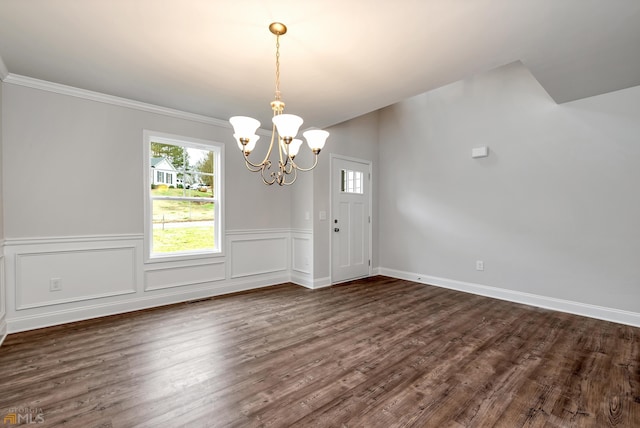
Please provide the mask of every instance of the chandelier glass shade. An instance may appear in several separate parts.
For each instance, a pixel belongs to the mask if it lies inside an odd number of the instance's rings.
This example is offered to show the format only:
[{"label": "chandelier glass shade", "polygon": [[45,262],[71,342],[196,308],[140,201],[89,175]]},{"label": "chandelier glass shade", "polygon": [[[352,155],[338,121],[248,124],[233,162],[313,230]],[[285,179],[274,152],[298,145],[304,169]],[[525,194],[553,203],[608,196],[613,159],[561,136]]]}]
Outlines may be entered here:
[{"label": "chandelier glass shade", "polygon": [[[303,142],[296,137],[304,121],[301,117],[291,114],[284,114],[285,103],[281,100],[280,86],[279,37],[287,32],[286,25],[276,22],[269,26],[270,31],[276,36],[276,63],[275,100],[270,103],[273,111],[271,141],[265,156],[260,162],[253,162],[248,157],[254,149],[259,138],[257,131],[260,126],[260,122],[254,118],[243,116],[233,116],[229,120],[234,130],[233,135],[243,155],[246,166],[251,172],[260,172],[263,182],[268,185],[276,183],[281,186],[292,184],[296,180],[298,171],[310,171],[318,164],[318,155],[324,146],[329,135],[327,131],[316,129],[306,130],[303,134],[309,148],[314,156],[313,163],[310,167],[304,168],[298,165],[294,160],[298,154]],[[273,163],[270,158],[274,150],[274,144],[277,145],[278,156],[277,163],[277,169],[271,170]]]}]

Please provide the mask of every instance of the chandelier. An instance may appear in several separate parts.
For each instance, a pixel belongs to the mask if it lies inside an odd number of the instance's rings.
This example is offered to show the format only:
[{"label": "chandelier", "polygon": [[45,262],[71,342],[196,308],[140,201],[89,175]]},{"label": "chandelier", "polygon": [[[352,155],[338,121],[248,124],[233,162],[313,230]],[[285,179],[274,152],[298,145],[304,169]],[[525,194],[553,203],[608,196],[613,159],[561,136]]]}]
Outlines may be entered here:
[{"label": "chandelier", "polygon": [[[302,117],[284,113],[285,105],[281,98],[280,85],[280,47],[279,38],[287,32],[287,27],[281,23],[275,22],[269,25],[269,29],[276,37],[275,100],[270,103],[273,111],[271,141],[265,156],[261,162],[255,163],[249,160],[249,156],[254,149],[259,138],[255,131],[261,126],[258,120],[244,116],[233,116],[229,120],[234,129],[234,136],[245,160],[246,167],[253,172],[260,172],[263,182],[268,185],[276,183],[281,186],[293,184],[296,180],[298,171],[310,171],[317,165],[318,155],[323,147],[329,134],[327,131],[316,129],[307,130],[303,134],[311,151],[314,155],[313,165],[307,168],[300,167],[294,160],[299,151],[303,141],[295,138],[303,121]],[[270,157],[274,149],[274,143],[277,144],[279,157],[277,170],[271,171],[272,163]]]}]

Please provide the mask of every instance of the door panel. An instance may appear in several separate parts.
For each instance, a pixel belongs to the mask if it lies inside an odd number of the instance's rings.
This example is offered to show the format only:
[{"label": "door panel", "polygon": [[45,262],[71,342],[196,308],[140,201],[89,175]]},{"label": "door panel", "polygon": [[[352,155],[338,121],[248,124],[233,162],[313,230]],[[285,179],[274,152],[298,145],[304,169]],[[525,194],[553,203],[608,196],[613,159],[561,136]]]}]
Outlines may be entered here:
[{"label": "door panel", "polygon": [[370,272],[370,221],[370,167],[369,163],[336,158],[332,158],[332,283],[368,276]]}]

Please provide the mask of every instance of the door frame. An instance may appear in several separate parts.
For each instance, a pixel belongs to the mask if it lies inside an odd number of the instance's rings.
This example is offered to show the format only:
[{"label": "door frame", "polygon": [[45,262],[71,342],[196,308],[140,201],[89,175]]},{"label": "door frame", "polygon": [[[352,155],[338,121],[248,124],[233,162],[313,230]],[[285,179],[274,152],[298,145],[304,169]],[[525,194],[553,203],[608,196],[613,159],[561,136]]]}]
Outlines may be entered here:
[{"label": "door frame", "polygon": [[367,166],[369,177],[367,190],[369,193],[369,204],[368,208],[370,221],[368,223],[368,231],[369,235],[368,244],[368,255],[370,262],[367,276],[371,276],[373,271],[372,249],[373,237],[372,231],[373,219],[373,196],[372,192],[373,186],[372,161],[368,160],[331,153],[330,156],[330,181],[329,179],[330,190],[329,213],[330,211],[329,231],[330,235],[329,248],[330,258],[329,256],[330,279],[330,285],[334,285],[338,283],[351,281],[350,280],[334,282],[333,261],[333,239],[334,235],[331,231],[333,226],[332,220],[334,217],[333,209],[334,201],[334,182],[336,178],[333,175],[334,164],[336,159],[363,164]]}]

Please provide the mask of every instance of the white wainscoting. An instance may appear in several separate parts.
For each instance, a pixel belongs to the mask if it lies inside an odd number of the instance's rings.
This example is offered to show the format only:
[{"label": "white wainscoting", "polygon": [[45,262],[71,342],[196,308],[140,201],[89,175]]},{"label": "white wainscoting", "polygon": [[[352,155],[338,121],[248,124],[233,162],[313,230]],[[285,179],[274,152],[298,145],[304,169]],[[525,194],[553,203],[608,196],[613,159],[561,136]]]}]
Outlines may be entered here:
[{"label": "white wainscoting", "polygon": [[493,298],[564,312],[617,323],[640,327],[640,314],[632,312],[582,303],[494,287],[420,274],[395,270],[386,268],[379,268],[380,275],[417,282]]},{"label": "white wainscoting", "polygon": [[211,261],[205,259],[194,261],[187,265],[171,263],[163,264],[155,264],[151,266],[145,266],[144,279],[145,291],[152,291],[170,288],[187,286],[215,281],[220,281],[225,279],[225,263],[224,259]]},{"label": "white wainscoting", "polygon": [[[108,248],[87,248],[82,250],[29,252],[15,255],[16,275],[16,310],[26,309],[132,293],[136,293],[136,267],[135,246]],[[50,281],[55,279],[60,285],[60,290],[50,291]]]},{"label": "white wainscoting", "polygon": [[[8,239],[4,242],[4,254],[0,268],[4,266],[6,275],[0,276],[0,287],[6,287],[0,296],[0,315],[6,307],[6,324],[0,319],[0,336],[4,327],[10,333],[147,308],[258,288],[292,281],[297,284],[313,288],[312,271],[312,231],[283,229],[266,229],[262,230],[226,230],[225,255],[208,258],[198,258],[165,262],[143,263],[143,234],[46,238]],[[52,278],[60,280],[61,290],[52,292],[50,284]]]},{"label": "white wainscoting", "polygon": [[291,235],[291,281],[297,284],[310,288],[314,288],[313,283],[313,232],[310,230],[292,230]]},{"label": "white wainscoting", "polygon": [[[6,337],[7,333],[6,312],[6,300],[5,277],[5,261],[4,257],[2,253],[0,253],[0,346]],[[0,241],[0,252],[4,251],[3,250],[3,243],[4,242]]]},{"label": "white wainscoting", "polygon": [[226,235],[227,241],[227,247],[230,257],[230,268],[229,277],[233,279],[264,274],[269,274],[279,272],[285,272],[289,271],[290,235],[290,230],[263,230],[259,231],[227,231]]},{"label": "white wainscoting", "polygon": [[[117,313],[111,306],[120,305],[136,297],[141,290],[142,277],[140,268],[142,235],[110,235],[102,236],[14,239],[6,239],[4,243],[6,288],[7,326],[9,333],[99,316]],[[59,279],[61,290],[50,290],[51,279]]]}]

